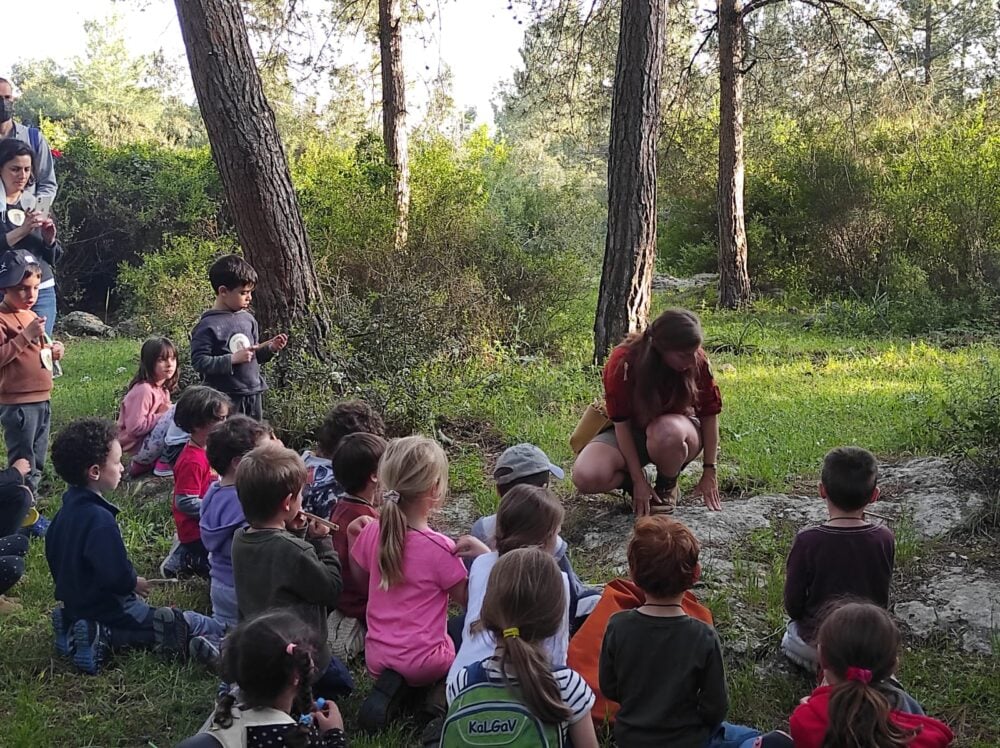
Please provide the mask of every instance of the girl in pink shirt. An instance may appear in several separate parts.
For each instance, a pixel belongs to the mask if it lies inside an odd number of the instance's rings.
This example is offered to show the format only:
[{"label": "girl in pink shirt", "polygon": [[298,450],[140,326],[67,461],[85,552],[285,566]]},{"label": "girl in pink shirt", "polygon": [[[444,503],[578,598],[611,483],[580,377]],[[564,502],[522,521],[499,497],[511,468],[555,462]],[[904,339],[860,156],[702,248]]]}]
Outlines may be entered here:
[{"label": "girl in pink shirt", "polygon": [[141,347],[139,370],[130,383],[121,406],[118,421],[118,439],[125,454],[134,455],[129,467],[130,476],[136,477],[150,471],[162,451],[170,418],[165,416],[171,408],[171,392],[176,388],[179,376],[176,347],[167,337],[147,339]]},{"label": "girl in pink shirt", "polygon": [[383,727],[407,690],[405,686],[424,687],[441,683],[455,657],[455,647],[447,632],[447,608],[450,600],[464,607],[467,600],[467,574],[462,558],[471,558],[490,551],[480,540],[465,535],[456,542],[430,528],[427,518],[443,501],[447,491],[448,467],[446,454],[435,441],[418,435],[391,441],[382,458],[377,475],[384,494],[379,518],[359,517],[348,527],[351,569],[359,583],[367,584],[369,594],[366,615],[368,629],[365,642],[366,667],[377,681],[358,716],[363,728],[373,732]]}]

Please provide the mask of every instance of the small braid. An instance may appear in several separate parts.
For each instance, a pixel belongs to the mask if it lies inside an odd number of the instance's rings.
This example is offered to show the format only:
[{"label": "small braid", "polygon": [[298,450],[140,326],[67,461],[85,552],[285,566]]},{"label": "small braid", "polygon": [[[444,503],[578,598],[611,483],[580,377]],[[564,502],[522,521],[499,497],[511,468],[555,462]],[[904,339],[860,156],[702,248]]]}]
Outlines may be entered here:
[{"label": "small braid", "polygon": [[231,727],[233,723],[233,718],[232,709],[236,700],[234,695],[230,692],[226,692],[218,697],[215,711],[213,719],[213,723],[223,729]]},{"label": "small braid", "polygon": [[291,748],[303,748],[307,746],[312,725],[300,723],[299,718],[311,713],[313,705],[313,697],[311,685],[311,680],[315,669],[312,658],[308,651],[300,647],[296,647],[291,654],[294,669],[299,677],[298,691],[292,705],[292,716],[296,721],[296,725],[289,727],[285,740],[287,745]]}]

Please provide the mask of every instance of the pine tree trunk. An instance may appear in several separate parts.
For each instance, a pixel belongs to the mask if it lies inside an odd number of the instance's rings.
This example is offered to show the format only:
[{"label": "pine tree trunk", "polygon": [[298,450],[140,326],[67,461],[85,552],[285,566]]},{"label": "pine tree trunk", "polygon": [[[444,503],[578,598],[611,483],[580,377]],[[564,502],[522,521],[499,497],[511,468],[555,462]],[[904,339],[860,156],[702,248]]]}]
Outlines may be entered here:
[{"label": "pine tree trunk", "polygon": [[402,37],[401,0],[379,0],[379,21],[383,114],[383,134],[388,162],[392,166],[394,179],[394,199],[396,218],[395,247],[397,251],[405,248],[408,231],[408,217],[410,197],[407,135],[405,130],[406,122],[405,81],[402,54]]},{"label": "pine tree trunk", "polygon": [[265,335],[285,331],[304,335],[301,345],[317,354],[330,327],[322,311],[322,296],[308,244],[308,240],[273,111],[267,103],[238,0],[175,0],[193,83],[215,161],[236,226],[238,238],[248,261],[254,266],[260,279],[254,294],[254,305]]},{"label": "pine tree trunk", "polygon": [[923,59],[924,77],[924,84],[929,85],[932,80],[932,73],[931,69],[932,57],[932,41],[933,5],[932,0],[926,0],[924,27],[925,34],[924,39]]},{"label": "pine tree trunk", "polygon": [[660,116],[660,84],[665,32],[666,0],[631,0],[622,3],[619,42],[615,71],[611,118],[608,175],[608,224],[604,259],[594,332],[595,340],[594,363],[601,364],[613,346],[620,342],[629,332],[644,328],[648,320],[656,244],[657,211],[656,188],[656,153]]},{"label": "pine tree trunk", "polygon": [[742,68],[744,57],[744,44],[742,0],[720,0],[718,24],[720,64],[720,104],[718,198],[719,230],[719,303],[722,307],[734,309],[746,306],[751,298],[747,261],[747,245],[744,210],[743,94]]}]

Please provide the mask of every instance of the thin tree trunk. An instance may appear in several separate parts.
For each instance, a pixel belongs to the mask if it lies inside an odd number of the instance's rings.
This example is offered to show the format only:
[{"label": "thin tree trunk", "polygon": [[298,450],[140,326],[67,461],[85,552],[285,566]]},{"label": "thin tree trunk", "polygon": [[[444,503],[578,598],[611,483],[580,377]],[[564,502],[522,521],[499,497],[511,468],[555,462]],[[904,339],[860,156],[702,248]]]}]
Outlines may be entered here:
[{"label": "thin tree trunk", "polygon": [[594,363],[601,364],[611,349],[630,332],[644,328],[648,320],[656,244],[657,209],[656,192],[656,152],[660,115],[660,86],[665,30],[666,0],[629,0],[622,3],[620,30],[612,102],[608,174],[608,224],[604,259],[594,332],[595,338]]},{"label": "thin tree trunk", "polygon": [[925,21],[924,29],[925,33],[923,54],[924,84],[929,85],[932,80],[932,73],[931,69],[932,57],[932,41],[933,5],[932,0],[926,0],[925,15],[924,21]]},{"label": "thin tree trunk", "polygon": [[241,7],[237,0],[175,0],[193,83],[215,160],[245,255],[256,270],[260,280],[253,300],[263,328],[268,334],[283,331],[305,334],[304,347],[319,353],[329,325],[322,313],[321,291],[309,249],[307,236],[273,113],[266,100],[257,66],[251,51]]},{"label": "thin tree trunk", "polygon": [[722,307],[734,309],[746,306],[751,298],[747,261],[747,242],[745,229],[744,200],[743,99],[743,78],[744,44],[742,0],[720,0],[718,23],[720,66],[720,104],[718,198],[719,230],[719,303]]},{"label": "thin tree trunk", "polygon": [[379,21],[383,114],[383,134],[388,162],[392,165],[394,180],[394,200],[396,215],[395,247],[398,251],[404,249],[407,239],[410,196],[407,134],[405,129],[406,123],[405,82],[402,54],[402,37],[401,0],[379,0]]}]

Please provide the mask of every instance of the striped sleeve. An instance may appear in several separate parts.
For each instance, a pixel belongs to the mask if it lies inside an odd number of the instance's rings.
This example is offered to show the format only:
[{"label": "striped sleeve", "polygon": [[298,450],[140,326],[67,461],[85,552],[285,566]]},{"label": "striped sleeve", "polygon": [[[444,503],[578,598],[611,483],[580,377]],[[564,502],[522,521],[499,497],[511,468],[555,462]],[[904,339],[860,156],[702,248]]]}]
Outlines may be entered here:
[{"label": "striped sleeve", "polygon": [[468,685],[468,674],[467,669],[463,667],[458,672],[452,680],[448,683],[446,696],[449,706]]},{"label": "striped sleeve", "polygon": [[568,724],[573,724],[588,716],[595,702],[595,696],[592,690],[579,673],[569,668],[565,668],[556,671],[554,675],[559,686],[561,695],[564,702],[570,710],[571,714],[567,721]]}]

